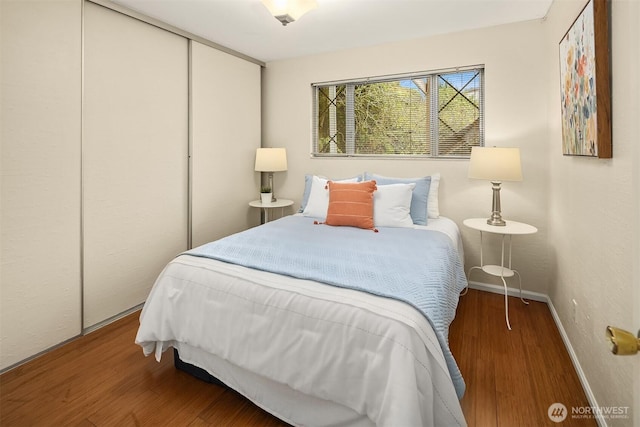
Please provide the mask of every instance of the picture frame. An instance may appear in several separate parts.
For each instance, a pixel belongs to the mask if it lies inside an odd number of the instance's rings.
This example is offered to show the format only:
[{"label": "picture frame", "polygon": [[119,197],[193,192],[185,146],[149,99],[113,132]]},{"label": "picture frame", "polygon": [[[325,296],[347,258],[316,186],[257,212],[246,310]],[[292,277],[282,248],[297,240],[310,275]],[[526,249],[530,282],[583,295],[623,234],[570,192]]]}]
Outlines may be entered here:
[{"label": "picture frame", "polygon": [[610,0],[589,0],[559,43],[561,95],[562,148],[564,155],[603,158],[612,158],[610,50],[609,30]]}]

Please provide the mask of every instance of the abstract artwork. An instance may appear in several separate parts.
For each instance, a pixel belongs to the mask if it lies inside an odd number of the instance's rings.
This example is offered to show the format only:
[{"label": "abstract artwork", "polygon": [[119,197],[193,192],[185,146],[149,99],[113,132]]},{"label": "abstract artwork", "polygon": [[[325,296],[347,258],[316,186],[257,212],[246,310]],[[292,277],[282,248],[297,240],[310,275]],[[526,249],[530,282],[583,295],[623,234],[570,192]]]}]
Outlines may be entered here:
[{"label": "abstract artwork", "polygon": [[609,57],[609,0],[590,0],[559,43],[560,58],[562,138],[563,154],[567,155],[612,158],[611,124],[610,62]]}]

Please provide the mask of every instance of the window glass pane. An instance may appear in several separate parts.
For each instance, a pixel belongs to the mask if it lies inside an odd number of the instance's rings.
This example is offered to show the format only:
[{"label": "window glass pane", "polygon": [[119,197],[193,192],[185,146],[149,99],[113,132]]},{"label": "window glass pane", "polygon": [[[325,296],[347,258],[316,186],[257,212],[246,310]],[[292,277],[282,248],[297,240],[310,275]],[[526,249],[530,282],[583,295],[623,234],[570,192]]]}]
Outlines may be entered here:
[{"label": "window glass pane", "polygon": [[426,93],[426,79],[402,80],[359,85],[355,87],[355,120],[356,154],[429,154],[430,145],[428,135],[428,126],[429,116],[428,112],[429,98]]},{"label": "window glass pane", "polygon": [[314,143],[314,154],[344,155],[423,156],[469,156],[472,146],[483,145],[482,100],[482,68],[462,71],[430,74],[414,77],[403,77],[331,84],[320,84],[315,86]]},{"label": "window glass pane", "polygon": [[345,116],[345,85],[319,87],[316,93],[318,105],[317,130],[317,135],[316,147],[317,153],[327,153],[342,154],[346,153],[345,146],[346,125]]},{"label": "window glass pane", "polygon": [[480,145],[480,118],[481,96],[481,84],[480,73],[474,69],[470,71],[438,75],[438,141],[439,155],[446,156],[459,156],[470,155],[471,147]]}]

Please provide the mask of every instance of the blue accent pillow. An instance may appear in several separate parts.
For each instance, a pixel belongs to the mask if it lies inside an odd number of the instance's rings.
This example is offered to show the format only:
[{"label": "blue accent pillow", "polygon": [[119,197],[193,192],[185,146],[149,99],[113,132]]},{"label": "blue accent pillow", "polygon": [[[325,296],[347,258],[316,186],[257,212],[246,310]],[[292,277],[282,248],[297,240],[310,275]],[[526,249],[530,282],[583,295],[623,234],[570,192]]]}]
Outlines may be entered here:
[{"label": "blue accent pillow", "polygon": [[427,225],[427,221],[428,215],[427,211],[428,205],[428,199],[431,181],[431,176],[429,176],[418,178],[403,178],[387,177],[365,172],[364,180],[375,180],[378,185],[398,184],[401,183],[405,184],[412,183],[416,184],[413,190],[410,211],[410,215],[415,225]]},{"label": "blue accent pillow", "polygon": [[297,213],[302,213],[307,204],[311,189],[313,175],[310,175],[306,174],[305,177],[305,186],[304,188],[302,200],[300,208]]},{"label": "blue accent pillow", "polygon": [[[302,213],[307,205],[311,190],[313,179],[313,175],[305,174],[305,185],[304,189],[300,209],[299,207],[298,213]],[[358,182],[362,181],[362,176],[359,175],[350,179],[345,179],[352,182],[355,178],[354,182]],[[341,180],[333,180],[336,181],[343,181]]]}]

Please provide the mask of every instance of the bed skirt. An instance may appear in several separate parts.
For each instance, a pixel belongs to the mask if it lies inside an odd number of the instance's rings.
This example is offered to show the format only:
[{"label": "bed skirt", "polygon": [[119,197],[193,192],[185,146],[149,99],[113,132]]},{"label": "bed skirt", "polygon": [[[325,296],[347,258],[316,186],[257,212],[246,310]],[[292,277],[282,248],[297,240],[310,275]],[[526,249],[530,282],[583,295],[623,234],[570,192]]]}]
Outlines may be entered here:
[{"label": "bed skirt", "polygon": [[225,387],[229,387],[228,386],[205,370],[201,368],[188,363],[181,360],[179,356],[178,350],[174,348],[173,350],[174,356],[174,365],[176,369],[187,373],[203,381]]},{"label": "bed skirt", "polygon": [[279,383],[271,381],[262,376],[251,373],[213,355],[184,343],[174,342],[174,364],[177,369],[188,373],[204,381],[217,384],[231,389],[239,393],[262,409],[289,424],[295,426],[326,426],[375,427],[374,423],[367,417],[352,410],[340,404],[305,394]]}]

